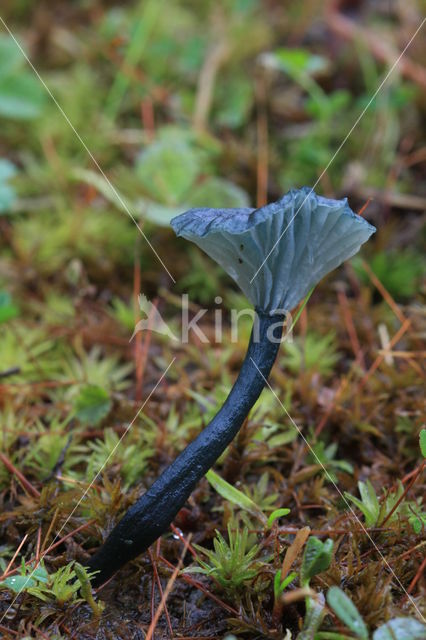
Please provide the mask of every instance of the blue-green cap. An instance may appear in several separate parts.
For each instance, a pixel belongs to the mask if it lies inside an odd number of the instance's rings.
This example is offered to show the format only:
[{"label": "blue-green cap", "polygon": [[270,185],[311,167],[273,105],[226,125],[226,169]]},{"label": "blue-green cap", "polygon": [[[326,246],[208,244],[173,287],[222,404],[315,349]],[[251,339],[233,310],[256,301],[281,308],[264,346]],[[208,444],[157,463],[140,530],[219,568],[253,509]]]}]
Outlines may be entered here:
[{"label": "blue-green cap", "polygon": [[328,273],[356,253],[376,229],[350,209],[347,199],[335,200],[316,195],[308,186],[297,190],[291,190],[278,201],[260,208],[220,209],[204,208],[192,209],[172,219],[171,224],[176,234],[194,242],[218,263],[236,282],[255,307],[266,313],[272,313],[279,309],[289,311]]}]

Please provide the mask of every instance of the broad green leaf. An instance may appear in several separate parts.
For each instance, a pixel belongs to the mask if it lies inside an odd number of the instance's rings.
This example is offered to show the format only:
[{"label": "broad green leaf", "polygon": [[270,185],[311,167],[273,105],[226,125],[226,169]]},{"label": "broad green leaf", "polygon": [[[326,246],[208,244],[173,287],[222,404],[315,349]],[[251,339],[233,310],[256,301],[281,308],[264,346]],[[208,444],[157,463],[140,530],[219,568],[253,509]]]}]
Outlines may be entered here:
[{"label": "broad green leaf", "polygon": [[379,519],[381,507],[375,492],[374,488],[369,480],[365,483],[360,481],[358,485],[362,500],[360,500],[347,492],[344,493],[345,498],[355,504],[362,512],[365,518],[365,525],[368,527],[372,527],[377,525]]},{"label": "broad green leaf", "polygon": [[205,476],[211,485],[223,498],[247,511],[259,519],[262,523],[266,524],[267,520],[259,506],[250,498],[230,484],[213,471],[210,469]]},{"label": "broad green leaf", "polygon": [[81,389],[79,395],[75,398],[74,407],[75,415],[82,423],[87,424],[95,425],[105,418],[111,409],[112,403],[108,394],[105,390],[98,386],[94,385],[86,385]]},{"label": "broad green leaf", "polygon": [[349,492],[344,492],[344,497],[354,503],[362,512],[365,518],[365,523],[367,527],[375,526],[377,519],[377,515],[369,511],[363,503],[362,501],[348,493]]},{"label": "broad green leaf", "polygon": [[368,509],[372,513],[378,513],[380,509],[380,505],[375,491],[373,486],[370,480],[367,480],[364,484],[362,481],[358,482],[359,491],[364,504]]},{"label": "broad green leaf", "polygon": [[32,76],[29,72],[22,71],[17,75],[0,77],[0,116],[7,117],[12,119],[23,120],[33,119],[40,114],[45,101],[42,87],[36,77]]},{"label": "broad green leaf", "polygon": [[361,616],[356,607],[350,599],[341,589],[336,586],[332,586],[328,591],[327,596],[327,602],[339,618],[356,636],[362,640],[368,640],[368,630]]},{"label": "broad green leaf", "polygon": [[0,37],[0,116],[16,119],[31,119],[39,115],[46,99],[45,91],[38,79],[29,68],[24,56],[17,45],[9,35],[2,33]]},{"label": "broad green leaf", "polygon": [[19,593],[23,590],[27,590],[28,588],[33,587],[37,584],[35,578],[23,575],[14,575],[7,578],[0,583],[0,587],[5,587],[15,592],[15,593]]},{"label": "broad green leaf", "polygon": [[154,200],[167,205],[177,205],[186,200],[193,185],[199,173],[199,153],[188,144],[171,139],[171,140],[159,140],[143,150],[138,159],[136,169],[138,177],[147,194]]},{"label": "broad green leaf", "polygon": [[3,32],[4,33],[0,33],[0,78],[11,74],[25,62],[21,52],[18,47],[9,35]]},{"label": "broad green leaf", "polygon": [[413,618],[398,617],[388,622],[377,629],[373,634],[373,640],[425,640],[426,636],[426,625],[425,625]]},{"label": "broad green leaf", "polygon": [[310,536],[306,545],[302,562],[301,575],[301,580],[302,584],[307,584],[312,577],[328,569],[331,563],[333,548],[333,542],[331,539],[327,539],[324,543],[316,537]]},{"label": "broad green leaf", "polygon": [[41,565],[39,565],[36,569],[32,571],[31,576],[33,578],[38,582],[44,583],[46,584],[47,583],[49,579],[49,575],[45,567]]}]

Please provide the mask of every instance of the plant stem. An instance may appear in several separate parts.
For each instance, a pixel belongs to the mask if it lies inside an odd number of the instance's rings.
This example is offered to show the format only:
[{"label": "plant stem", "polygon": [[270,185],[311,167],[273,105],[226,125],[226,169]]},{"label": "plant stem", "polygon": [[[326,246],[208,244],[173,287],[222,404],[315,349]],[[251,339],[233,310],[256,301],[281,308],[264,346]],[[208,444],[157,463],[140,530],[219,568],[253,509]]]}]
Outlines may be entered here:
[{"label": "plant stem", "polygon": [[278,315],[270,316],[258,312],[252,332],[246,356],[238,376],[224,404],[215,416],[194,441],[187,446],[172,464],[168,466],[150,488],[128,511],[112,531],[104,544],[89,561],[89,571],[100,571],[92,580],[95,585],[101,584],[123,565],[143,552],[162,534],[166,531],[178,512],[183,506],[196,485],[225,450],[238,432],[252,407],[258,398],[273,365],[280,345],[284,316]]}]

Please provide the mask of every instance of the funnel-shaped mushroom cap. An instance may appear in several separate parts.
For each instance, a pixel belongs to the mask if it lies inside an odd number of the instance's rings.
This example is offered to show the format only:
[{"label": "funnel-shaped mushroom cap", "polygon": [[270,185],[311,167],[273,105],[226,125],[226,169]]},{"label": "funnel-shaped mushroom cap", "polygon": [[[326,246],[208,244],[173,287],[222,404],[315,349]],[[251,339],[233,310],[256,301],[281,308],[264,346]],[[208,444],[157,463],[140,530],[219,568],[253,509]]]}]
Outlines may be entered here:
[{"label": "funnel-shaped mushroom cap", "polygon": [[346,200],[335,200],[317,196],[308,186],[298,190],[292,190],[276,202],[257,209],[212,209],[208,208],[192,209],[174,218],[171,223],[176,234],[194,242],[225,269],[236,282],[255,307],[266,313],[272,313],[278,309],[290,310],[328,273],[356,253],[375,231],[374,227],[352,212]]}]

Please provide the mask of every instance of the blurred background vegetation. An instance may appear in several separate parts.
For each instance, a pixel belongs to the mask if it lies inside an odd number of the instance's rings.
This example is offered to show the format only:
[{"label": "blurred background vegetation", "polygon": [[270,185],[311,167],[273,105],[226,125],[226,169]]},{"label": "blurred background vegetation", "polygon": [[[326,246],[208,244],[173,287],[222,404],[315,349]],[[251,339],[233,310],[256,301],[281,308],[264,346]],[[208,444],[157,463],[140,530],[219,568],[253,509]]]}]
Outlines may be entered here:
[{"label": "blurred background vegetation", "polygon": [[[395,277],[390,285],[394,293],[410,294],[418,269],[415,251],[420,211],[424,210],[424,149],[421,137],[425,114],[424,38],[420,35],[373,101],[369,103],[386,72],[417,27],[423,8],[419,2],[282,2],[251,0],[205,2],[150,0],[117,4],[84,0],[71,3],[2,2],[2,14],[64,112],[53,101],[4,27],[0,35],[0,116],[1,120],[0,207],[5,225],[13,224],[19,258],[45,277],[55,278],[75,260],[100,279],[122,270],[128,283],[137,231],[122,211],[127,206],[165,260],[175,242],[164,229],[172,216],[192,206],[256,206],[276,198],[290,188],[317,184],[317,190],[329,196],[349,195],[355,207],[374,197],[366,215],[379,224],[387,221],[393,205],[404,215],[404,230],[384,230],[377,241],[379,254],[398,248],[397,264],[408,291]],[[190,255],[173,262],[174,278],[199,270],[205,259],[180,242],[178,247]],[[143,274],[156,287],[165,275],[146,243],[140,245]],[[82,140],[119,193],[119,197],[102,178],[83,145]],[[386,256],[378,255],[372,268],[389,279]],[[330,165],[332,157],[366,105],[368,109]],[[190,280],[194,297],[203,296],[204,282]]]}]

